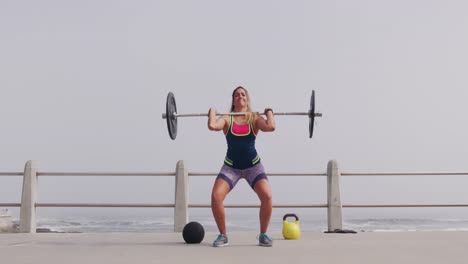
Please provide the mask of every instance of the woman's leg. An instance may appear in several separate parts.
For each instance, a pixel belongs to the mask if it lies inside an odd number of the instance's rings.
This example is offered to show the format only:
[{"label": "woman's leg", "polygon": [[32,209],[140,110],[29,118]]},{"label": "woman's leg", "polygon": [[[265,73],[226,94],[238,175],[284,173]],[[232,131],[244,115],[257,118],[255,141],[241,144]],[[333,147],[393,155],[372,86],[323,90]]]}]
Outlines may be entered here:
[{"label": "woman's leg", "polygon": [[230,185],[224,180],[218,177],[215,181],[212,191],[211,200],[211,208],[217,225],[219,230],[220,234],[226,234],[225,213],[223,202],[230,190]]},{"label": "woman's leg", "polygon": [[260,213],[259,212],[260,218],[260,232],[262,233],[266,233],[269,225],[272,213],[272,194],[269,182],[267,179],[261,179],[255,184],[254,189],[254,190],[257,194],[261,202]]}]

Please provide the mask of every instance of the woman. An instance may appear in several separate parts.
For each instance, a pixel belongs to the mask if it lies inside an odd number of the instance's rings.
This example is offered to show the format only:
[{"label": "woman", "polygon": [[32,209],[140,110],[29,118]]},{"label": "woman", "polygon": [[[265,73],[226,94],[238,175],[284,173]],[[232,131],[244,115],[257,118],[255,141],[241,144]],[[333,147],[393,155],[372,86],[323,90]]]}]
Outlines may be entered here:
[{"label": "woman", "polygon": [[234,188],[236,184],[241,178],[245,179],[256,193],[261,201],[260,214],[260,234],[258,238],[260,246],[272,246],[273,242],[266,234],[269,224],[272,212],[272,195],[270,185],[263,166],[260,161],[255,148],[255,141],[258,131],[270,132],[275,130],[275,124],[273,112],[271,108],[266,108],[264,111],[266,119],[256,113],[251,112],[249,95],[246,89],[240,86],[232,92],[232,99],[231,112],[245,112],[247,114],[238,116],[227,115],[223,115],[217,118],[215,109],[211,106],[208,116],[208,128],[213,131],[218,131],[223,130],[227,141],[228,147],[227,154],[220,172],[216,179],[212,190],[211,201],[211,206],[214,217],[220,233],[217,238],[213,243],[213,246],[219,247],[228,245],[228,241],[225,220],[225,212],[223,202],[227,194]]}]

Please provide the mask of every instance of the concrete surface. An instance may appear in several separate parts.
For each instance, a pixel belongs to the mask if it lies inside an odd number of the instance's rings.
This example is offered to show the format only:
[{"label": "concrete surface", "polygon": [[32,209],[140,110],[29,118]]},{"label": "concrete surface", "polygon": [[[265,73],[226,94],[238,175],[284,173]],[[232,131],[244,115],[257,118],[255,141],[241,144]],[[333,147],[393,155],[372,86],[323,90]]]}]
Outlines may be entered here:
[{"label": "concrete surface", "polygon": [[338,263],[355,264],[370,263],[374,264],[391,263],[421,263],[425,264],[436,263],[468,263],[468,232],[391,232],[347,234],[327,234],[315,232],[302,232],[300,240],[284,240],[279,232],[270,234],[275,240],[273,248],[257,247],[256,232],[237,232],[229,234],[230,245],[222,248],[211,248],[211,243],[216,237],[216,233],[207,233],[202,244],[191,245],[185,244],[180,233],[32,233],[0,234],[0,263],[39,263],[58,264],[125,263],[197,263],[215,263],[219,264],[226,263],[318,263]]}]

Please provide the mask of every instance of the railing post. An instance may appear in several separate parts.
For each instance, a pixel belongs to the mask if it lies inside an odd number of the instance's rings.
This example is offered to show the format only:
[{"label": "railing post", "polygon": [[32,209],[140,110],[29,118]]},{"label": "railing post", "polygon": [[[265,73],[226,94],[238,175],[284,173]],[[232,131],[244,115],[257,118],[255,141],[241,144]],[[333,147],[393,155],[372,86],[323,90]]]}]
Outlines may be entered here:
[{"label": "railing post", "polygon": [[36,233],[36,210],[35,206],[37,197],[37,174],[38,162],[29,160],[25,165],[23,181],[22,194],[20,213],[20,233]]},{"label": "railing post", "polygon": [[329,160],[327,168],[327,186],[328,208],[328,231],[332,232],[338,229],[342,229],[342,206],[340,196],[340,173],[338,169],[338,165],[336,160]]},{"label": "railing post", "polygon": [[183,160],[179,160],[176,165],[175,194],[174,220],[174,232],[182,232],[185,225],[187,224],[188,220],[188,172],[185,168]]}]

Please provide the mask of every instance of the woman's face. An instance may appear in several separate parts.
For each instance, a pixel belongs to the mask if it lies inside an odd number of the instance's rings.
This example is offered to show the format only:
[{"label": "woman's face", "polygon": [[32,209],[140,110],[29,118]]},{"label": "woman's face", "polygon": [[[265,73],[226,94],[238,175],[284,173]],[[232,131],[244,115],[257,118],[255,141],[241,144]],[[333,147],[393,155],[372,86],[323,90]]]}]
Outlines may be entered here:
[{"label": "woman's face", "polygon": [[249,97],[248,99],[247,93],[243,88],[239,88],[234,92],[233,99],[233,103],[235,107],[243,107],[248,106],[249,102]]}]

